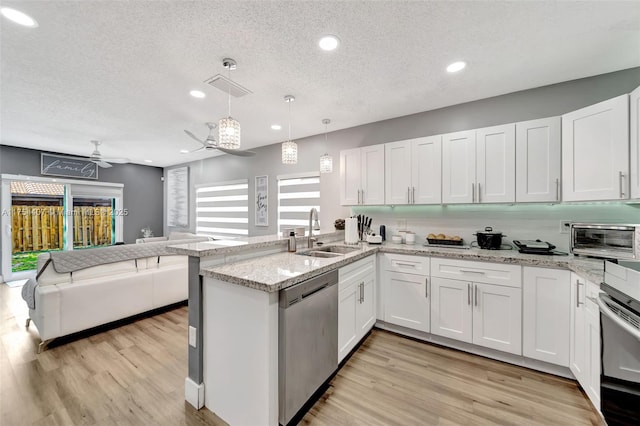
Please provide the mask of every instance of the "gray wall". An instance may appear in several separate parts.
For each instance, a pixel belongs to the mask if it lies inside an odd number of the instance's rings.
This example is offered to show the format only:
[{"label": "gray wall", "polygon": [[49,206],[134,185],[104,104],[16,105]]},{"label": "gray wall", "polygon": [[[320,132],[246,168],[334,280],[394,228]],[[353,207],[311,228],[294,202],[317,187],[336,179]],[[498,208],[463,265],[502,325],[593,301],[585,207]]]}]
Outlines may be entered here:
[{"label": "gray wall", "polygon": [[[276,234],[277,212],[277,196],[276,175],[319,170],[319,158],[325,151],[334,157],[334,173],[321,175],[321,224],[323,229],[332,229],[334,219],[351,215],[351,208],[339,206],[339,150],[407,139],[558,115],[629,92],[640,85],[640,67],[616,72],[503,95],[416,114],[373,123],[329,133],[327,145],[323,134],[297,140],[298,146],[298,164],[291,166],[281,164],[279,143],[256,149],[257,155],[248,159],[226,155],[189,163],[191,188],[190,230],[195,230],[194,185],[249,178],[250,207],[253,203],[254,176],[268,174],[269,178],[269,228],[255,227],[252,208],[249,215],[249,235]],[[408,215],[414,220],[420,209],[412,211],[384,211],[383,217],[401,219]],[[583,217],[589,217],[587,206],[562,213]],[[476,217],[477,212],[471,211],[458,214],[469,219]],[[532,207],[536,215],[546,214]],[[332,118],[328,110],[325,116],[316,118]],[[617,207],[613,205],[607,211],[612,213]],[[437,213],[438,218],[447,214]],[[626,217],[627,213],[615,215]],[[557,229],[549,224],[548,229]]]},{"label": "gray wall", "polygon": [[[161,179],[163,175],[163,168],[131,164],[114,164],[112,168],[100,168],[98,182],[124,183],[123,194],[123,208],[128,208],[128,215],[123,218],[123,235],[126,243],[134,243],[136,238],[140,237],[142,228],[149,226],[157,236],[162,235],[164,219],[163,214],[163,183]],[[9,174],[35,176],[40,176],[40,151],[3,145],[0,145],[0,173]]]}]

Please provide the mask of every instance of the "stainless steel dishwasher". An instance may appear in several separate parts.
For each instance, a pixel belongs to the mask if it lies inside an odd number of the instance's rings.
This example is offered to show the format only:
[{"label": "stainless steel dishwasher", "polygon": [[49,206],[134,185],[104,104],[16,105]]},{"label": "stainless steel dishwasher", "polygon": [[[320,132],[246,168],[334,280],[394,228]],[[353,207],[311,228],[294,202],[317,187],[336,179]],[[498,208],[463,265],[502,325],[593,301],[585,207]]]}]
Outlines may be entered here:
[{"label": "stainless steel dishwasher", "polygon": [[279,423],[286,426],[309,399],[336,370],[338,366],[338,273],[337,269],[280,291],[279,308]]}]

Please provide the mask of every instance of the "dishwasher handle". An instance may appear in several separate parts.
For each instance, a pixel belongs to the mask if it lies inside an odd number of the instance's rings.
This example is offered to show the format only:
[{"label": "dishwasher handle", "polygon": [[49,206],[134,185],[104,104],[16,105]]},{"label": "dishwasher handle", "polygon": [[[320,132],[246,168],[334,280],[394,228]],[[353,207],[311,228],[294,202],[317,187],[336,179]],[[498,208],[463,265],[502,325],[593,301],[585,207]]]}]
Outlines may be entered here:
[{"label": "dishwasher handle", "polygon": [[285,309],[330,287],[338,283],[338,271],[334,270],[323,274],[287,288],[280,291],[279,298],[279,304],[281,309]]}]

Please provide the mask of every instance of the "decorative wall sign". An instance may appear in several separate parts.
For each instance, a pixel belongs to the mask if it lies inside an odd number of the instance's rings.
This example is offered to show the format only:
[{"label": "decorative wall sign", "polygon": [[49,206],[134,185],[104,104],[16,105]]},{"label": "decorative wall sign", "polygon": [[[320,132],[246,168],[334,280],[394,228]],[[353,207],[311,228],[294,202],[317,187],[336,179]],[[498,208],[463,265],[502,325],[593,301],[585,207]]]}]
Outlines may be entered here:
[{"label": "decorative wall sign", "polygon": [[268,175],[262,176],[255,176],[255,202],[256,203],[255,226],[268,226]]},{"label": "decorative wall sign", "polygon": [[166,178],[167,188],[166,209],[167,227],[185,228],[189,228],[189,171],[188,167],[183,167],[168,170]]},{"label": "decorative wall sign", "polygon": [[45,175],[67,177],[91,179],[98,179],[98,165],[90,160],[65,156],[41,153],[41,174]]}]

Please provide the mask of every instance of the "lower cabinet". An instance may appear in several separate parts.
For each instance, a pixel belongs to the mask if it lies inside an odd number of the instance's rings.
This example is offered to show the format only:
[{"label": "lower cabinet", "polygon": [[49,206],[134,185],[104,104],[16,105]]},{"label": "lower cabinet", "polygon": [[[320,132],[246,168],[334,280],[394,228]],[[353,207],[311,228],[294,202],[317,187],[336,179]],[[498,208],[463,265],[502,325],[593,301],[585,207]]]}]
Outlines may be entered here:
[{"label": "lower cabinet", "polygon": [[599,287],[595,284],[582,278],[575,273],[571,273],[571,328],[570,351],[570,369],[596,408],[600,411],[600,370],[601,366],[600,345],[600,328],[599,307],[592,299],[596,298],[599,292]]},{"label": "lower cabinet", "polygon": [[517,288],[467,281],[454,280],[434,277],[432,281],[432,294],[433,300],[431,314],[431,332],[434,334],[514,354],[521,354],[521,290]]},{"label": "lower cabinet", "polygon": [[424,332],[430,332],[430,311],[429,258],[425,257],[394,254],[384,254],[382,260],[381,286],[384,303],[384,309],[383,320],[388,323],[397,325]]},{"label": "lower cabinet", "polygon": [[376,267],[375,256],[370,256],[339,269],[338,322],[338,361],[341,362],[374,325],[376,320],[376,294],[375,290],[376,284]]},{"label": "lower cabinet", "polygon": [[570,271],[535,267],[523,267],[523,356],[565,367],[569,367],[571,316],[571,298]]}]

